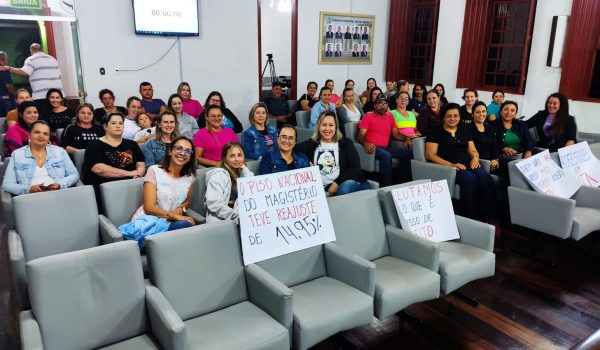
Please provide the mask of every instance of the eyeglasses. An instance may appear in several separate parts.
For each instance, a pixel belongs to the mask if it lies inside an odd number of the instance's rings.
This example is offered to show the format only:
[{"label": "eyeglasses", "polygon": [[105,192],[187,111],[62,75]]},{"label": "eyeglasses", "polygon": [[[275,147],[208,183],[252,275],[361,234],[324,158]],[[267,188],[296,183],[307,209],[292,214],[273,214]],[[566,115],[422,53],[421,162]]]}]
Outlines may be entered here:
[{"label": "eyeglasses", "polygon": [[191,156],[193,154],[193,150],[189,149],[184,149],[184,148],[180,146],[177,146],[172,149],[177,153],[181,155]]},{"label": "eyeglasses", "polygon": [[283,141],[294,142],[296,138],[295,136],[280,135],[279,138],[279,139]]}]

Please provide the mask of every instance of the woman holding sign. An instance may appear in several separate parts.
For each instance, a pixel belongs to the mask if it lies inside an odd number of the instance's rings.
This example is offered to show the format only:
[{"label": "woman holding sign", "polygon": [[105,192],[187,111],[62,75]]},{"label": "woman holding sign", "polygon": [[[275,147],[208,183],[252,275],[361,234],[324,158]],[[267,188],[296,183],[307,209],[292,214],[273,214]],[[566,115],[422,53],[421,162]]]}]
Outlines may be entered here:
[{"label": "woman holding sign", "polygon": [[370,188],[366,178],[361,170],[359,157],[353,142],[349,139],[344,137],[338,129],[337,119],[334,113],[330,112],[323,112],[318,120],[314,132],[311,138],[303,142],[297,146],[297,150],[307,156],[314,164],[318,165],[325,190],[331,195],[342,195]]},{"label": "woman holding sign", "polygon": [[571,145],[576,143],[576,138],[577,128],[574,117],[569,114],[569,109],[568,100],[566,96],[560,93],[553,93],[547,98],[545,110],[538,111],[535,115],[525,122],[528,128],[535,127],[539,138],[536,146],[544,148],[548,148],[551,152],[555,152],[560,148]]},{"label": "woman holding sign", "polygon": [[245,160],[243,146],[238,142],[229,142],[223,148],[221,159],[215,168],[209,171],[206,176],[206,187],[205,202],[206,218],[207,222],[212,222],[220,220],[232,220],[237,222],[239,214],[237,208],[237,178],[242,177],[246,177],[255,175],[245,166]]},{"label": "woman holding sign", "polygon": [[443,106],[440,113],[444,124],[427,137],[426,146],[426,157],[429,162],[456,168],[456,183],[460,185],[460,197],[465,216],[471,218],[489,222],[495,225],[497,234],[500,232],[497,219],[495,214],[496,192],[495,185],[491,177],[486,170],[480,167],[479,160],[479,155],[468,129],[460,124],[460,106],[454,102]]}]

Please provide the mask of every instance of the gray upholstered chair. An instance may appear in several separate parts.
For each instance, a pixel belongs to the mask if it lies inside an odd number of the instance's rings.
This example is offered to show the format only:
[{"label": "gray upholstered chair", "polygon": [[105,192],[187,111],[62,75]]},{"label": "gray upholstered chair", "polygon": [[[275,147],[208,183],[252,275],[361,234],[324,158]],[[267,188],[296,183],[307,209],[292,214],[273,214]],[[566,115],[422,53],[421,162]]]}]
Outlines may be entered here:
[{"label": "gray upholstered chair", "polygon": [[[508,193],[511,223],[564,239],[571,238],[577,241],[594,231],[600,230],[600,188],[583,186],[569,199],[555,197],[534,191],[525,178],[518,169],[515,164],[521,160],[516,160],[509,163],[509,171],[510,185],[508,189]],[[558,156],[552,152],[552,159],[558,163]]]},{"label": "gray upholstered chair", "polygon": [[192,211],[190,214],[198,224],[206,222],[206,211],[204,207],[204,201],[206,190],[206,176],[208,172],[213,168],[211,167],[207,168],[198,168],[196,171],[196,178],[193,184],[193,194],[192,198],[188,212]]},{"label": "gray upholstered chair", "polygon": [[5,191],[0,186],[0,197],[2,208],[2,220],[4,224],[3,231],[1,232],[5,232],[8,230],[14,229],[14,211],[12,201],[13,196],[9,193]]},{"label": "gray upholstered chair", "polygon": [[13,204],[16,230],[9,231],[8,243],[11,268],[20,307],[25,310],[29,305],[27,290],[27,277],[25,273],[25,266],[26,262],[42,257],[98,246],[102,242],[111,243],[122,236],[118,231],[105,231],[105,237],[112,237],[108,241],[101,239],[100,228],[102,223],[98,213],[94,192],[92,186],[81,186],[53,191],[17,196],[13,198]]},{"label": "gray upholstered chair", "polygon": [[80,149],[75,151],[72,155],[73,162],[79,173],[80,174],[80,178],[83,178],[84,174],[84,170],[85,153],[85,149]]},{"label": "gray upholstered chair", "polygon": [[374,313],[377,318],[382,319],[400,311],[411,304],[437,298],[439,297],[440,283],[440,277],[437,272],[438,268],[439,253],[435,245],[416,238],[413,234],[384,223],[378,197],[378,192],[374,190],[368,190],[328,199],[329,208],[337,238],[336,244],[374,263],[376,267],[375,273]]},{"label": "gray upholstered chair", "polygon": [[0,117],[0,134],[5,134],[8,128],[6,121],[6,117],[2,117],[1,119]]},{"label": "gray upholstered chair", "polygon": [[[379,161],[375,157],[375,153],[371,154],[367,153],[363,146],[357,142],[356,137],[358,130],[358,122],[349,122],[344,124],[345,132],[346,137],[354,141],[356,149],[359,155],[361,167],[362,170],[368,172],[379,172]],[[390,145],[397,147],[404,147],[404,143],[399,141],[394,140],[390,140]],[[392,167],[396,167],[400,164],[397,159],[392,159]]]},{"label": "gray upholstered chair", "polygon": [[309,128],[309,124],[311,115],[311,111],[308,111],[300,110],[295,112],[296,120],[296,124],[298,127],[305,128]]},{"label": "gray upholstered chair", "polygon": [[[466,218],[461,216],[455,215],[460,238],[455,240],[437,243],[432,243],[439,247],[439,273],[441,277],[441,290],[447,295],[469,282],[494,275],[495,271],[495,256],[493,252],[494,240],[494,227],[490,225]],[[402,184],[379,189],[379,197],[384,221],[392,226],[401,227],[391,193],[392,189],[406,186]],[[419,240],[424,241],[426,239],[414,236]]]},{"label": "gray upholstered chair", "polygon": [[150,280],[162,293],[175,312],[172,317],[183,321],[190,349],[289,349],[289,333],[287,328],[292,322],[292,292],[255,266],[244,268],[240,251],[239,238],[235,224],[229,220],[189,228],[149,237],[146,242],[150,276]]},{"label": "gray upholstered chair", "polygon": [[296,143],[300,143],[312,137],[314,130],[312,129],[300,127],[296,127],[296,131],[297,137]]},{"label": "gray upholstered chair", "polygon": [[260,160],[247,160],[246,163],[247,168],[254,174],[257,175],[259,175]]},{"label": "gray upholstered chair", "polygon": [[141,266],[138,245],[134,242],[120,242],[115,244],[108,245],[37,259],[27,263],[27,273],[30,280],[31,310],[21,312],[20,317],[21,341],[23,349],[89,349],[101,347],[105,349],[186,349],[186,335],[183,323],[176,316],[162,295],[155,287],[145,286]]},{"label": "gray upholstered chair", "polygon": [[355,255],[332,243],[317,246],[259,262],[248,267],[262,273],[267,273],[292,290],[294,296],[293,309],[293,323],[290,329],[293,341],[293,348],[304,350],[339,332],[371,323],[373,318],[374,264]]}]

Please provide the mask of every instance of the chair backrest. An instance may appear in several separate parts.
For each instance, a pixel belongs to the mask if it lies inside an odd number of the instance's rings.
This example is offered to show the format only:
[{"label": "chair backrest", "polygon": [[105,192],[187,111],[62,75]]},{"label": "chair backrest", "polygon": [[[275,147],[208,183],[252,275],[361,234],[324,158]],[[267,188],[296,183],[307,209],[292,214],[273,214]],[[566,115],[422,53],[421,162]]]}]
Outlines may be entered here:
[{"label": "chair backrest", "polygon": [[1,117],[0,120],[0,133],[2,134],[6,133],[6,132],[8,128],[6,122],[6,117]]},{"label": "chair backrest", "polygon": [[295,100],[287,100],[288,105],[289,109],[293,116],[295,114],[297,105],[297,101]]},{"label": "chair backrest", "polygon": [[81,186],[54,191],[22,195],[13,198],[13,206],[16,230],[20,235],[22,242],[26,261],[47,256],[94,247],[100,244],[98,210],[92,186]]},{"label": "chair backrest", "polygon": [[144,178],[139,178],[135,179],[130,179],[107,182],[100,185],[100,192],[102,200],[103,213],[117,227],[123,224],[130,222],[133,215],[138,208],[142,205],[143,199],[143,188]]},{"label": "chair backrest", "polygon": [[326,271],[322,245],[306,249],[258,262],[257,264],[287,286],[289,287],[327,275]]},{"label": "chair backrest", "polygon": [[[591,143],[593,144],[589,144],[590,149],[593,155],[598,159],[600,159],[600,143]],[[1,138],[1,134],[0,136]]]},{"label": "chair backrest", "polygon": [[203,216],[206,216],[204,205],[204,201],[206,190],[206,174],[215,167],[210,167],[208,168],[200,168],[196,170],[196,178],[192,184],[193,188],[193,193],[192,198],[190,204],[190,209],[192,209]]},{"label": "chair backrest", "polygon": [[44,348],[49,349],[88,349],[97,348],[137,336],[146,332],[148,327],[146,313],[144,280],[139,249],[136,242],[128,241],[42,258],[27,263],[27,272],[32,310],[40,326]]},{"label": "chair backrest", "polygon": [[0,157],[4,157],[6,153],[6,142],[5,144],[6,134],[4,133],[0,133]]},{"label": "chair backrest", "polygon": [[353,141],[357,142],[356,141],[356,136],[358,128],[358,122],[349,122],[345,124],[344,123],[345,132],[345,136]]},{"label": "chair backrest", "polygon": [[64,130],[64,128],[60,128],[56,130],[56,140],[58,145],[60,146],[61,144],[62,137]]},{"label": "chair backrest", "polygon": [[301,127],[297,127],[296,129],[297,137],[297,143],[300,143],[312,137],[314,130],[312,129],[305,128]]},{"label": "chair backrest", "polygon": [[85,149],[77,149],[72,155],[74,164],[78,171],[80,175],[80,178],[82,178],[84,173],[83,171],[84,167],[85,155]]},{"label": "chair backrest", "polygon": [[247,168],[255,175],[259,175],[260,160],[248,160],[246,163]]},{"label": "chair backrest", "polygon": [[425,153],[425,142],[426,138],[424,137],[420,137],[412,140],[413,159],[424,162],[426,162]]},{"label": "chair backrest", "polygon": [[378,191],[379,202],[381,209],[383,220],[385,224],[389,224],[401,228],[402,226],[398,217],[397,211],[394,202],[391,191],[397,188],[406,187],[431,182],[431,180],[427,179],[422,179],[396,185],[389,186],[381,188]]},{"label": "chair backrest", "polygon": [[236,225],[231,221],[221,221],[147,237],[146,242],[146,248],[150,280],[158,287],[181,318],[185,320],[203,315],[232,305],[247,300],[244,270]]},{"label": "chair backrest", "polygon": [[534,143],[535,144],[537,144],[539,141],[539,137],[536,126],[531,128],[529,128],[529,132],[530,136]]},{"label": "chair backrest", "polygon": [[296,114],[296,122],[298,127],[307,128],[309,127],[310,118],[311,112],[302,110],[303,111],[296,111],[295,116]]},{"label": "chair backrest", "polygon": [[529,184],[526,179],[516,166],[516,162],[517,163],[523,160],[518,158],[518,160],[514,160],[508,163],[508,170],[510,185],[514,187],[525,189],[532,190],[532,188]]},{"label": "chair backrest", "polygon": [[376,190],[369,190],[352,193],[347,195],[328,198],[328,204],[337,240],[337,244],[362,257],[371,261],[390,254],[386,237],[385,226],[382,217]]},{"label": "chair backrest", "polygon": [[243,144],[243,132],[239,132],[241,133],[236,133],[236,137],[238,138],[239,142]]}]

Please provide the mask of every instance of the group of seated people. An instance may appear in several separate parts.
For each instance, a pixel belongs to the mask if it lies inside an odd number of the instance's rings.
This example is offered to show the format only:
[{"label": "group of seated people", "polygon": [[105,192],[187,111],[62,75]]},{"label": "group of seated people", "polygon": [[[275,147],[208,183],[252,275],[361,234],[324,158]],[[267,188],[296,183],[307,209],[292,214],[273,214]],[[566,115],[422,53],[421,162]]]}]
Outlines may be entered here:
[{"label": "group of seated people", "polygon": [[[100,210],[98,187],[104,182],[144,177],[144,201],[131,222],[150,217],[166,219],[161,228],[172,230],[194,224],[194,220],[184,214],[190,203],[197,164],[214,168],[207,173],[205,204],[207,220],[238,220],[236,178],[255,175],[246,167],[246,160],[259,160],[259,174],[279,172],[315,165],[319,166],[324,189],[329,195],[341,195],[370,188],[367,178],[361,169],[358,147],[379,159],[380,185],[386,186],[411,180],[410,166],[412,138],[426,136],[426,160],[457,169],[456,183],[460,185],[460,196],[465,216],[497,224],[495,185],[488,172],[480,167],[479,159],[489,159],[492,173],[506,177],[508,161],[522,156],[526,158],[537,152],[528,130],[535,126],[540,137],[537,146],[554,150],[575,143],[576,125],[568,110],[568,100],[558,92],[548,97],[545,108],[526,122],[517,119],[518,105],[513,101],[503,101],[504,94],[500,91],[494,92],[494,101],[488,106],[477,100],[477,90],[465,89],[463,106],[445,101],[443,85],[439,84],[429,92],[418,83],[409,96],[407,81],[389,84],[383,93],[372,78],[367,81],[367,89],[358,97],[354,92],[354,81],[347,81],[341,98],[332,99],[333,81],[329,79],[316,99],[317,83],[308,83],[306,93],[297,102],[298,110],[311,110],[312,137],[298,144],[294,118],[286,112],[287,100],[278,90],[281,86],[273,86],[273,96],[252,106],[249,115],[250,127],[243,131],[241,143],[236,133],[242,132],[241,122],[225,105],[222,94],[212,91],[203,105],[192,99],[189,83],[180,83],[178,92],[169,96],[168,103],[153,98],[152,86],[145,82],[139,85],[142,98],[129,97],[126,108],[115,106],[114,94],[108,89],[101,90],[99,96],[104,106],[95,110],[90,103],[82,103],[72,114],[72,123],[65,125],[57,115],[66,115],[60,91],[48,92],[54,118],[41,117],[35,103],[27,99],[20,101],[16,110],[17,119],[8,129],[5,142],[11,158],[6,171],[3,190],[14,195],[55,190],[75,185],[82,175],[83,183],[94,186]],[[85,152],[84,172],[79,175],[69,155],[84,148]],[[357,135],[342,135],[343,123],[358,121]],[[394,179],[392,172],[392,158],[400,159],[400,176]],[[56,145],[56,131],[62,128],[61,147]],[[390,139],[404,142],[395,145]],[[355,147],[354,136],[360,145]]]}]

